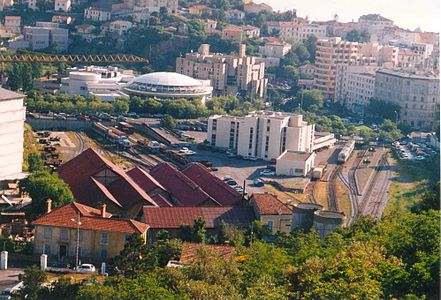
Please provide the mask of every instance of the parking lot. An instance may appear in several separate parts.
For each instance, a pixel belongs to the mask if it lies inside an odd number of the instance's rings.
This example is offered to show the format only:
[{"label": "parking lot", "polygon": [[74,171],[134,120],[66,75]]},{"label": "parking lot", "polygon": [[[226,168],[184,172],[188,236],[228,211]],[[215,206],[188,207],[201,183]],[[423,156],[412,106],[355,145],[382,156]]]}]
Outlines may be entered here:
[{"label": "parking lot", "polygon": [[404,160],[414,160],[421,161],[426,159],[437,154],[437,152],[425,143],[415,143],[404,141],[399,142],[397,141],[392,144],[394,148],[398,151],[400,158]]}]

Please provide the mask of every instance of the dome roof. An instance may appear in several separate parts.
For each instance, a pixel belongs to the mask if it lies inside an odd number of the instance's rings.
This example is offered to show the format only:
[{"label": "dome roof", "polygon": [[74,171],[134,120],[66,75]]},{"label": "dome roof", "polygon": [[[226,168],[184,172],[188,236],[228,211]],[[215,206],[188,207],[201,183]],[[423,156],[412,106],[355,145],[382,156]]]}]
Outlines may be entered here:
[{"label": "dome roof", "polygon": [[148,73],[134,79],[131,83],[138,83],[151,85],[170,86],[199,86],[203,84],[200,81],[188,76],[181,74],[173,72],[155,72],[153,73]]}]

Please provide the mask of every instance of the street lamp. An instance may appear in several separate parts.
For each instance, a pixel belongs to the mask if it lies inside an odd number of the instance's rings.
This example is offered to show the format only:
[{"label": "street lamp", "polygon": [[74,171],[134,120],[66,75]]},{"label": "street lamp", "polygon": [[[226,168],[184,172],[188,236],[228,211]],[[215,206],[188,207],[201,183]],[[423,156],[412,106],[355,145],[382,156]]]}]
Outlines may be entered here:
[{"label": "street lamp", "polygon": [[395,116],[396,117],[395,120],[395,124],[398,125],[398,114],[397,110],[394,110]]},{"label": "street lamp", "polygon": [[79,258],[79,251],[80,233],[80,225],[82,224],[80,221],[80,215],[78,212],[78,215],[77,220],[76,220],[72,218],[71,221],[75,222],[77,225],[77,233],[76,248],[75,268],[76,267],[75,269],[78,270]]}]

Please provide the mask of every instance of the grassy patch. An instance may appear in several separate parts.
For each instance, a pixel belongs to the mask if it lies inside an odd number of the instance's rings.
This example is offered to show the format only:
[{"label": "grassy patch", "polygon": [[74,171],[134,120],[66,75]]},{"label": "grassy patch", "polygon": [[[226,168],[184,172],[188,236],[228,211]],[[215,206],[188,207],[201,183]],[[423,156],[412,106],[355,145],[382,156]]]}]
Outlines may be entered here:
[{"label": "grassy patch", "polygon": [[29,167],[28,162],[28,158],[30,154],[40,154],[41,152],[41,147],[37,140],[34,136],[32,128],[30,125],[25,123],[24,134],[24,155],[23,167],[23,171],[27,171]]},{"label": "grassy patch", "polygon": [[344,212],[345,216],[349,216],[350,214],[350,200],[348,192],[344,186],[339,182],[337,180],[336,185],[336,195],[338,203],[338,210],[342,212]]},{"label": "grassy patch", "polygon": [[328,188],[328,182],[324,182],[318,181],[317,183],[316,181],[314,192],[314,197],[317,203],[323,206],[323,209],[329,209],[328,200],[328,193],[329,195]]}]

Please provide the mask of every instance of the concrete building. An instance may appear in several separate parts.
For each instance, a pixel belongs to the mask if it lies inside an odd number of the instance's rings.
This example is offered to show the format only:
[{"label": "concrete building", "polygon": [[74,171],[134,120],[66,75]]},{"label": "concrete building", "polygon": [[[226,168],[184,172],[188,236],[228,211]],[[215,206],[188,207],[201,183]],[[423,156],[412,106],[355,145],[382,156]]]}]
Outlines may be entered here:
[{"label": "concrete building", "polygon": [[296,20],[295,21],[287,22],[278,21],[274,22],[268,22],[268,32],[278,32],[278,36],[281,40],[286,41],[293,43],[300,42],[304,42],[310,35],[314,36],[318,38],[325,38],[327,35],[327,26],[325,25],[315,23],[303,22]]},{"label": "concrete building", "polygon": [[305,152],[301,151],[285,150],[276,160],[276,175],[293,176],[297,176],[306,177],[313,168],[315,163],[315,152]]},{"label": "concrete building", "polygon": [[321,39],[317,41],[316,59],[315,82],[315,88],[321,91],[325,99],[329,99],[333,100],[335,96],[335,87],[337,72],[337,65],[343,63],[349,63],[352,61],[357,61],[358,55],[359,43],[344,41],[338,37],[333,37],[335,38]]},{"label": "concrete building", "polygon": [[90,20],[98,22],[103,22],[111,20],[112,12],[110,9],[106,8],[93,7],[89,7],[85,9],[84,13],[84,17],[86,20]]},{"label": "concrete building", "polygon": [[209,53],[209,44],[202,44],[197,53],[188,53],[183,57],[176,58],[176,72],[201,80],[211,80],[215,95],[228,95],[240,93],[249,97],[258,97],[262,98],[266,97],[268,79],[265,76],[265,64],[256,62],[256,57],[246,56],[246,45],[240,45],[239,50],[239,54],[233,54],[227,55],[219,53]]},{"label": "concrete building", "polygon": [[213,147],[231,149],[239,155],[246,157],[252,156],[269,161],[277,158],[287,149],[295,151],[312,152],[313,150],[314,131],[315,125],[303,121],[303,116],[286,113],[265,111],[261,111],[251,113],[244,117],[223,116],[217,115],[209,118],[208,125],[207,139]]},{"label": "concrete building", "polygon": [[72,95],[77,95],[86,96],[93,95],[97,96],[104,101],[113,101],[119,97],[129,97],[122,90],[126,84],[135,78],[135,77],[131,71],[121,71],[116,67],[101,67],[89,66],[83,69],[70,69],[68,77],[62,78],[60,92]]},{"label": "concrete building", "polygon": [[299,73],[307,76],[310,77],[314,78],[315,70],[316,68],[314,64],[306,64],[298,67]]},{"label": "concrete building", "polygon": [[292,47],[292,45],[288,43],[284,42],[279,42],[273,41],[275,42],[269,42],[264,44],[266,45],[262,46],[259,46],[259,53],[265,57],[272,57],[281,59],[282,58],[289,52]]},{"label": "concrete building", "polygon": [[4,23],[5,26],[10,27],[20,27],[21,25],[21,16],[5,16]]},{"label": "concrete building", "polygon": [[361,65],[339,64],[337,66],[337,70],[335,94],[335,101],[339,102],[353,112],[360,114],[364,114],[364,108],[374,96],[375,82],[375,72],[378,67],[377,66]]},{"label": "concrete building", "polygon": [[109,31],[118,35],[123,35],[127,34],[129,30],[133,27],[133,24],[129,21],[121,20],[117,20],[109,23]]},{"label": "concrete building", "polygon": [[59,28],[59,24],[50,22],[37,22],[36,26],[33,27],[29,26],[24,26],[24,40],[28,42],[31,49],[36,50],[44,49],[48,47],[52,44],[56,44],[57,48],[62,51],[68,49],[69,35],[69,30],[64,28]]},{"label": "concrete building", "polygon": [[24,100],[24,95],[19,94],[2,88],[0,88],[0,139],[2,142],[2,147],[0,147],[0,180],[7,180],[20,179],[24,176],[22,174],[23,154],[24,130],[25,113]]},{"label": "concrete building", "polygon": [[227,9],[229,10],[225,11],[225,17],[230,21],[239,21],[244,19],[245,18],[245,14],[243,11],[236,9]]},{"label": "concrete building", "polygon": [[69,12],[72,8],[72,4],[71,0],[55,0],[54,6],[54,10],[57,11]]},{"label": "concrete building", "polygon": [[420,75],[413,74],[400,71],[381,69],[376,72],[375,89],[375,99],[394,103],[400,106],[399,121],[416,128],[427,129],[431,129],[434,121],[439,118],[440,110],[440,80],[438,76],[428,74]]},{"label": "concrete building", "polygon": [[0,0],[0,11],[3,11],[5,8],[10,7],[14,5],[14,0]]},{"label": "concrete building", "polygon": [[268,226],[272,233],[282,232],[289,234],[291,230],[292,216],[292,210],[287,206],[280,201],[275,195],[267,193],[262,194],[258,193],[254,193],[250,199],[250,205],[253,207],[257,220]]},{"label": "concrete building", "polygon": [[134,5],[135,10],[140,9],[144,9],[148,11],[149,13],[158,12],[160,11],[161,7],[163,7],[167,9],[168,13],[176,13],[178,10],[178,0],[135,0]]},{"label": "concrete building", "polygon": [[46,214],[37,219],[32,223],[35,227],[34,244],[34,254],[47,254],[50,260],[56,261],[61,260],[75,263],[76,255],[78,248],[79,259],[100,263],[119,255],[130,235],[136,233],[140,235],[145,242],[147,238],[148,225],[132,219],[120,218],[112,218],[112,214],[106,212],[106,208],[105,204],[98,209],[75,202],[61,207],[52,209],[50,201],[47,205]]},{"label": "concrete building", "polygon": [[151,97],[159,99],[177,99],[181,98],[192,99],[200,99],[203,104],[206,100],[211,99],[212,95],[213,89],[209,80],[198,80],[182,74],[171,72],[155,72],[140,76],[128,83],[124,90],[126,93],[145,97]]},{"label": "concrete building", "polygon": [[249,39],[258,38],[260,35],[260,29],[254,26],[248,25],[240,26],[230,25],[228,26],[222,30],[222,39],[227,40],[231,40],[238,43],[242,43],[243,40],[248,38]]}]

